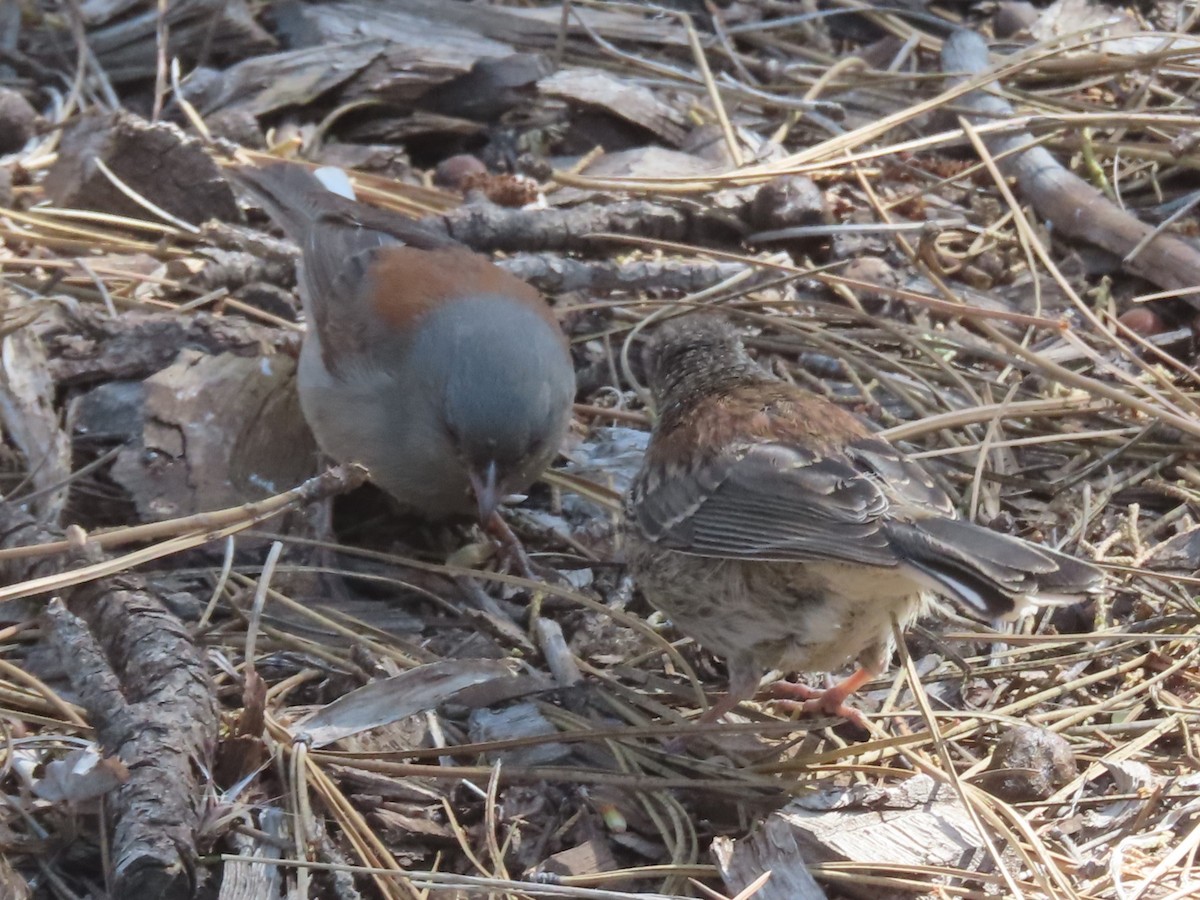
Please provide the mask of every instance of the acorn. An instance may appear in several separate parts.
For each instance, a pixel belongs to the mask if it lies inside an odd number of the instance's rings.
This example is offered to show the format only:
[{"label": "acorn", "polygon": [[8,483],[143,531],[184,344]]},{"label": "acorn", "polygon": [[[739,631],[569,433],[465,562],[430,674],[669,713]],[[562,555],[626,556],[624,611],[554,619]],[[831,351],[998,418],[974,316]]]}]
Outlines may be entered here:
[{"label": "acorn", "polygon": [[1127,310],[1118,317],[1118,321],[1132,332],[1145,337],[1151,336],[1161,333],[1165,330],[1165,325],[1161,316],[1154,310],[1145,305],[1140,305]]},{"label": "acorn", "polygon": [[489,173],[486,167],[476,156],[468,154],[458,154],[445,159],[436,167],[433,179],[435,185],[450,189],[461,190],[466,182],[470,179],[476,179]]}]

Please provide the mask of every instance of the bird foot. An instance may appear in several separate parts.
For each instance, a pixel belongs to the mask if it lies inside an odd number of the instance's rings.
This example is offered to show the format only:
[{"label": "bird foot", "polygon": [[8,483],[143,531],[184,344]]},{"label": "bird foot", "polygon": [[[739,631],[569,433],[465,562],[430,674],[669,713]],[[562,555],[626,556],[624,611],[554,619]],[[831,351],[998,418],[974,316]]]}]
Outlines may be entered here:
[{"label": "bird foot", "polygon": [[496,511],[486,524],[486,530],[497,542],[500,548],[507,566],[511,566],[518,574],[530,580],[538,581],[542,580],[534,571],[531,561],[520,540],[500,514]]},{"label": "bird foot", "polygon": [[870,677],[860,671],[844,681],[826,689],[816,689],[806,685],[783,681],[771,685],[770,692],[783,708],[799,711],[803,714],[836,716],[846,719],[865,731],[870,731],[867,719],[863,712],[845,702],[852,692]]}]

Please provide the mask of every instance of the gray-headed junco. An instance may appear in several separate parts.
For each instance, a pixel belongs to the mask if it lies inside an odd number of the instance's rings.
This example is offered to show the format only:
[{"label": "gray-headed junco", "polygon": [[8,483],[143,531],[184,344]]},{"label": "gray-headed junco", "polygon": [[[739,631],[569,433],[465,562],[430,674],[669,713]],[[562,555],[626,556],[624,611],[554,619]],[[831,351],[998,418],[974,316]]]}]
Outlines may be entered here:
[{"label": "gray-headed junco", "polygon": [[919,615],[926,590],[947,596],[981,619],[1005,619],[1040,604],[1073,602],[1103,586],[1099,569],[1059,552],[961,520],[948,497],[920,467],[835,404],[768,374],[748,355],[736,331],[722,318],[703,313],[683,316],[658,328],[643,354],[658,415],[642,469],[632,485],[626,503],[627,554],[633,573],[649,601],[704,647],[728,659],[730,692],[703,717],[712,722],[755,693],[761,678],[768,670],[831,671],[855,660],[860,667],[853,676],[824,692],[789,684],[790,692],[807,700],[803,707],[862,721],[862,714],[844,704],[853,691],[886,668],[893,650],[892,616],[906,626]]},{"label": "gray-headed junco", "polygon": [[535,289],[478,254],[399,215],[368,207],[331,192],[312,173],[297,165],[275,164],[261,168],[243,166],[233,172],[302,251],[299,280],[307,327],[297,374],[303,412],[322,450],[336,461],[362,463],[378,486],[421,515],[434,519],[473,513],[488,525],[504,495],[524,491],[555,456],[568,426],[575,389],[574,371],[566,339],[551,309]]}]

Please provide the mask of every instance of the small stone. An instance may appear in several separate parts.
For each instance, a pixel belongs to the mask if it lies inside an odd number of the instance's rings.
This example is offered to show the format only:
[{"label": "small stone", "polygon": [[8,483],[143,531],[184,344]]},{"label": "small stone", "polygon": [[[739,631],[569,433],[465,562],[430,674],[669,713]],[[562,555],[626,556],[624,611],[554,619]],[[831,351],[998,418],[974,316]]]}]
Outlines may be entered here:
[{"label": "small stone", "polygon": [[993,21],[993,29],[997,38],[1008,38],[1026,30],[1038,19],[1040,12],[1036,6],[1026,0],[1006,0],[998,4]]},{"label": "small stone", "polygon": [[1135,333],[1144,336],[1151,336],[1161,333],[1165,328],[1162,318],[1157,312],[1145,305],[1139,305],[1122,313],[1117,320]]},{"label": "small stone", "polygon": [[435,169],[433,180],[437,186],[454,190],[461,190],[467,181],[479,178],[487,175],[488,171],[485,165],[475,156],[468,154],[458,154],[445,159]]},{"label": "small stone", "polygon": [[248,148],[265,150],[267,146],[263,131],[257,117],[247,108],[231,107],[216,112],[206,117],[205,121],[210,133],[215,137],[224,139]]},{"label": "small stone", "polygon": [[851,260],[839,270],[838,274],[848,280],[876,285],[885,290],[876,291],[857,286],[851,287],[866,311],[876,314],[881,312],[893,295],[888,289],[894,289],[898,287],[900,280],[896,272],[886,261],[874,256],[863,256]]},{"label": "small stone", "polygon": [[986,291],[991,289],[994,285],[994,281],[990,275],[983,270],[973,265],[967,265],[963,266],[959,273],[959,278],[970,287],[979,291]]},{"label": "small stone", "polygon": [[39,117],[37,112],[21,93],[7,88],[0,88],[0,155],[19,151],[35,133]]},{"label": "small stone", "polygon": [[762,186],[751,201],[750,214],[750,225],[760,231],[771,231],[800,226],[826,224],[830,217],[821,189],[808,177],[791,175],[775,178]]},{"label": "small stone", "polygon": [[1071,781],[1077,774],[1076,758],[1068,742],[1059,735],[1040,726],[1022,725],[1005,733],[996,744],[987,769],[980,778],[980,785],[994,795],[1010,802],[1021,802],[1047,799],[1059,788]]}]

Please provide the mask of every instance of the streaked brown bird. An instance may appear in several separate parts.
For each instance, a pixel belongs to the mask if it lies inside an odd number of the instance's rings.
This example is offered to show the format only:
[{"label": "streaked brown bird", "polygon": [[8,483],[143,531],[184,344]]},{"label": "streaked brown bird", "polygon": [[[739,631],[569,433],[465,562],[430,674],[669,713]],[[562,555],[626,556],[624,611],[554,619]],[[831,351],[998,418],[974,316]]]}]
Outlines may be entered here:
[{"label": "streaked brown bird", "polygon": [[307,325],[297,376],[302,409],[322,451],[337,461],[365,464],[373,481],[407,507],[432,520],[471,513],[511,537],[495,510],[505,495],[524,491],[555,456],[565,435],[575,391],[574,369],[565,337],[550,308],[534,288],[461,245],[396,214],[365,206],[331,192],[310,172],[297,165],[275,164],[263,168],[239,167],[233,177],[249,189],[302,252],[299,281]]},{"label": "streaked brown bird", "polygon": [[921,612],[927,590],[949,597],[978,618],[1008,619],[1038,605],[1070,603],[1102,588],[1102,574],[1096,567],[1056,551],[961,520],[948,497],[918,464],[869,431],[857,418],[820,397],[767,373],[749,356],[733,326],[716,315],[693,312],[661,326],[646,345],[643,359],[658,414],[645,459],[626,499],[627,554],[633,574],[650,603],[670,617],[679,630],[728,661],[730,691],[702,717],[713,722],[754,694],[767,670],[828,672],[857,661],[856,674],[823,692],[790,683],[776,687],[805,699],[804,708],[865,722],[861,713],[844,703],[857,688],[886,669],[894,649],[892,617],[907,627]]}]

